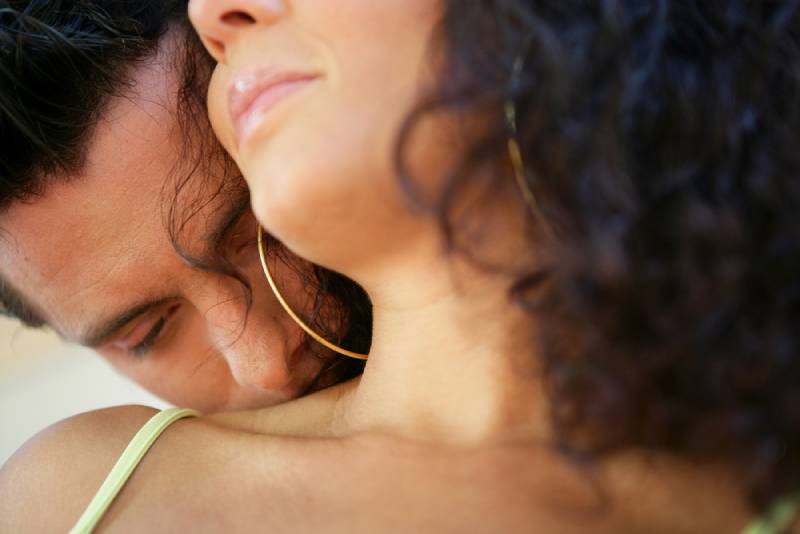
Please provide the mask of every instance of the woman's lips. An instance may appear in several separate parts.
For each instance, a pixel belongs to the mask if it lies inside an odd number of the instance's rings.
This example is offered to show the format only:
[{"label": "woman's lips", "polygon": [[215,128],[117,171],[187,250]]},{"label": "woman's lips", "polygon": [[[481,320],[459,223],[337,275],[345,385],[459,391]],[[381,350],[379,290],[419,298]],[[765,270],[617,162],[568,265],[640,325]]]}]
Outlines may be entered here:
[{"label": "woman's lips", "polygon": [[293,71],[279,71],[271,69],[243,73],[234,78],[229,89],[229,110],[234,128],[237,144],[241,145],[263,120],[260,120],[279,104],[282,100],[316,79],[318,75]]}]

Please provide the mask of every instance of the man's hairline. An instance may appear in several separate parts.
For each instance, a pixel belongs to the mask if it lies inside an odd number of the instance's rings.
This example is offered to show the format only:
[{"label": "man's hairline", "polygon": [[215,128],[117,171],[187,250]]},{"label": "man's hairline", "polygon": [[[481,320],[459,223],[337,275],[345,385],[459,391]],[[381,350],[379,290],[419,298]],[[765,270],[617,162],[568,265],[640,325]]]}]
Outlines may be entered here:
[{"label": "man's hairline", "polygon": [[[126,89],[119,92],[110,92],[104,95],[96,109],[96,118],[85,131],[80,142],[80,154],[76,168],[63,168],[61,173],[47,173],[41,170],[33,170],[38,176],[36,180],[40,185],[30,196],[20,199],[13,199],[9,202],[0,203],[0,240],[8,234],[2,230],[2,219],[14,206],[24,203],[35,203],[37,199],[43,198],[55,182],[68,183],[78,181],[83,177],[87,162],[87,155],[101,123],[107,118],[116,98],[131,98],[136,90],[135,84],[129,87],[130,83],[135,77],[135,73],[142,68],[152,68],[159,65],[169,67],[170,57],[164,57],[164,42],[176,38],[183,28],[182,20],[171,20],[166,22],[164,31],[158,38],[152,50],[139,58],[132,58],[124,68],[118,87]],[[44,314],[7,280],[0,270],[0,315],[17,320],[28,326],[39,328],[47,326],[55,329],[46,318]],[[178,53],[182,48],[177,46],[173,50]]]}]

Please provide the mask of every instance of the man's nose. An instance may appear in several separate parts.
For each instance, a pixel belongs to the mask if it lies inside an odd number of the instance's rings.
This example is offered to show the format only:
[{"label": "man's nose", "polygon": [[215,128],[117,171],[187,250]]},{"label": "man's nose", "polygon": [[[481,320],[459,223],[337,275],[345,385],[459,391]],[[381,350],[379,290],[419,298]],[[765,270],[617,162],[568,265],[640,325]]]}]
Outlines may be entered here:
[{"label": "man's nose", "polygon": [[[222,281],[218,280],[207,283],[192,298],[194,304],[200,313],[214,347],[225,360],[235,381],[241,386],[266,390],[277,390],[287,385],[291,378],[287,350],[287,340],[281,334],[282,330],[274,324],[275,319],[269,315],[259,314],[257,309],[247,307],[242,287],[234,279]],[[216,286],[216,290],[210,290],[210,286]]]},{"label": "man's nose", "polygon": [[233,344],[226,347],[221,347],[221,353],[228,364],[232,376],[236,383],[244,387],[270,391],[276,391],[286,387],[291,379],[287,359],[283,353],[283,347],[273,346],[262,344],[255,346],[243,339],[246,334]]}]

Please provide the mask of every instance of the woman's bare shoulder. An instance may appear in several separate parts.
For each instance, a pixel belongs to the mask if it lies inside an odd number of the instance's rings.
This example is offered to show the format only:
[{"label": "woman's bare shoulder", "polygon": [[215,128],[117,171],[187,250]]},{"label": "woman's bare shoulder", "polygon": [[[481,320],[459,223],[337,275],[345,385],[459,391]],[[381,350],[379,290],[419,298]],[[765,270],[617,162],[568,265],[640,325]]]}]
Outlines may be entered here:
[{"label": "woman's bare shoulder", "polygon": [[[336,472],[339,479],[349,463],[342,458],[343,446],[328,440],[283,437],[256,433],[249,429],[232,427],[211,419],[200,417],[177,422],[161,435],[136,469],[99,525],[110,530],[217,532],[232,529],[246,530],[256,524],[267,527],[293,524],[299,512],[295,503],[313,493],[320,480]],[[133,436],[157,410],[139,406],[125,406],[85,413],[52,425],[30,440],[0,469],[0,532],[55,532],[68,530],[78,519]],[[346,483],[339,482],[339,491],[345,491]]]},{"label": "woman's bare shoulder", "polygon": [[19,449],[0,469],[0,532],[16,532],[65,531],[76,521],[127,444],[141,426],[155,413],[156,409],[140,406],[121,406],[84,413],[59,422],[40,432]]},{"label": "woman's bare shoulder", "polygon": [[[115,531],[190,531],[195,532],[250,531],[256,524],[260,530],[340,531],[344,525],[369,532],[387,524],[413,526],[427,522],[452,527],[480,523],[486,508],[474,505],[479,501],[491,508],[506,500],[508,495],[489,499],[472,489],[477,479],[495,486],[483,454],[480,459],[375,435],[339,439],[295,438],[263,434],[202,418],[180,421],[163,434],[144,458],[99,526]],[[156,411],[150,408],[128,406],[88,413],[57,423],[31,440],[0,471],[0,532],[40,532],[65,531],[74,524],[133,435]],[[459,509],[459,514],[442,516],[440,511],[449,507]],[[403,502],[418,513],[409,515],[397,502]],[[519,527],[519,521],[505,521],[505,527]]]},{"label": "woman's bare shoulder", "polygon": [[[245,429],[232,428],[205,418],[182,420],[168,429],[148,452],[99,526],[114,531],[214,532],[263,530],[290,531],[378,531],[390,523],[402,530],[417,530],[420,525],[441,525],[443,530],[469,531],[468,526],[486,525],[488,511],[504,509],[505,513],[492,516],[500,531],[528,531],[532,503],[541,496],[542,486],[537,483],[547,473],[546,462],[537,467],[529,451],[511,454],[477,453],[417,444],[384,436],[368,434],[339,439],[297,438],[262,434]],[[74,524],[133,435],[156,411],[141,407],[122,407],[88,413],[62,422],[42,432],[18,452],[0,471],[0,532],[63,532]],[[521,471],[536,471],[535,477]]]}]

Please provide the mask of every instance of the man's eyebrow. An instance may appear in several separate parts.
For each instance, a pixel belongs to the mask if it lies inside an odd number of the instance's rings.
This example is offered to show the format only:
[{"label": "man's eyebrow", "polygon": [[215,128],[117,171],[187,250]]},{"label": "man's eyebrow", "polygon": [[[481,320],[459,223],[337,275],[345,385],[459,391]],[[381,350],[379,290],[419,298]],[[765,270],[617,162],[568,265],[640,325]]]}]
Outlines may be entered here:
[{"label": "man's eyebrow", "polygon": [[128,308],[109,319],[101,321],[99,325],[91,327],[77,337],[76,341],[82,345],[92,348],[96,348],[102,345],[114,334],[123,327],[138,318],[156,308],[175,300],[175,295],[141,303]]},{"label": "man's eyebrow", "polygon": [[47,322],[42,317],[28,301],[16,290],[4,278],[0,277],[0,314],[16,319],[20,321],[27,326],[37,328],[44,326]]}]

